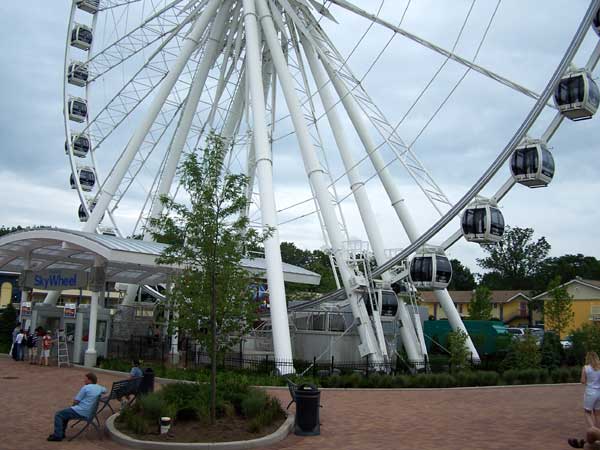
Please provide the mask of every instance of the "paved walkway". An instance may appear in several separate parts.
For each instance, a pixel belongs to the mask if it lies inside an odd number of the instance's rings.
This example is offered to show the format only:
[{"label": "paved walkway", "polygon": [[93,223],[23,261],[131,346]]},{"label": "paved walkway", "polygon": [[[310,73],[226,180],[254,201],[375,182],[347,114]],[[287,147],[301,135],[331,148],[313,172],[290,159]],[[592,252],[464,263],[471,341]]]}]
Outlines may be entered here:
[{"label": "paved walkway", "polygon": [[[330,390],[322,392],[321,435],[316,437],[300,437],[292,435],[280,444],[268,449],[371,450],[453,450],[538,449],[551,450],[568,449],[566,437],[583,435],[584,421],[581,409],[582,386],[563,385],[548,387],[524,387],[462,390],[381,391],[373,390]],[[68,405],[82,383],[85,370],[33,366],[0,357],[0,405],[3,409],[0,425],[0,450],[119,450],[124,449],[106,437],[99,439],[92,427],[75,441],[58,443],[47,442],[46,438],[51,431],[54,412]],[[108,387],[120,377],[99,373],[99,382]],[[289,399],[288,390],[274,390],[275,394],[286,404]]]}]

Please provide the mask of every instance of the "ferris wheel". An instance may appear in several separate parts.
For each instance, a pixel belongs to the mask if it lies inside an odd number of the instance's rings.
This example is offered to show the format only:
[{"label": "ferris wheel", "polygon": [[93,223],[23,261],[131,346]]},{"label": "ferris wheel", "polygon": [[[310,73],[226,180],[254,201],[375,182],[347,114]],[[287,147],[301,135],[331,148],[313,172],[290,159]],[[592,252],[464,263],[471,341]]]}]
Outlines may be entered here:
[{"label": "ferris wheel", "polygon": [[[185,196],[178,188],[177,168],[184,152],[199,150],[209,132],[216,132],[228,142],[227,170],[245,173],[251,179],[247,194],[253,205],[247,212],[257,226],[276,230],[264,243],[275,355],[280,360],[292,360],[279,239],[287,224],[310,216],[330,253],[340,289],[320,301],[342,293],[349,303],[360,338],[360,353],[379,363],[391,357],[380,323],[390,311],[402,320],[401,339],[411,361],[424,361],[426,350],[420,322],[409,307],[414,288],[433,289],[453,328],[466,330],[447,290],[452,268],[444,252],[461,238],[488,246],[500,240],[505,226],[499,203],[516,183],[532,188],[548,186],[555,172],[549,142],[565,117],[574,121],[592,118],[598,107],[600,95],[592,74],[600,57],[600,45],[596,45],[583,68],[570,65],[585,38],[600,31],[599,0],[592,1],[545,90],[540,94],[475,62],[494,20],[500,1],[488,13],[473,58],[459,57],[456,50],[473,10],[474,0],[461,20],[454,43],[448,49],[407,30],[402,22],[411,15],[411,3],[378,2],[378,10],[369,10],[371,2],[334,0],[73,0],[68,24],[64,68],[64,115],[65,149],[71,169],[69,184],[81,200],[78,215],[85,231],[125,236],[144,235],[147,219],[161,215],[160,195]],[[451,200],[417,154],[417,142],[469,73],[477,73],[489,83],[517,93],[535,103],[513,137],[458,202]],[[378,61],[389,56],[396,41],[406,42],[441,62],[420,90],[414,93],[402,118],[384,109],[370,90],[367,75],[377,72]],[[465,72],[443,92],[414,140],[403,140],[402,129],[449,62]],[[370,191],[387,198],[387,208],[406,234],[408,245],[400,251],[387,248]],[[511,174],[494,195],[484,196],[482,190],[508,160]],[[302,174],[307,198],[293,197],[281,170]],[[333,37],[346,20],[358,30],[342,52]],[[540,135],[529,135],[542,110],[555,113]],[[351,57],[363,48],[364,73],[353,72]],[[417,206],[430,208],[428,224],[416,223]],[[420,199],[405,198],[400,188],[408,181]],[[374,271],[357,257],[361,252],[373,257],[378,266]],[[363,244],[349,238],[363,231],[367,238]],[[397,294],[396,305],[390,309],[389,293]],[[440,242],[440,231],[456,225]],[[396,89],[380,88],[384,95],[395,95]],[[467,344],[477,360],[477,351],[469,338]],[[396,20],[386,19],[386,8]],[[288,170],[277,165],[285,160]]]}]

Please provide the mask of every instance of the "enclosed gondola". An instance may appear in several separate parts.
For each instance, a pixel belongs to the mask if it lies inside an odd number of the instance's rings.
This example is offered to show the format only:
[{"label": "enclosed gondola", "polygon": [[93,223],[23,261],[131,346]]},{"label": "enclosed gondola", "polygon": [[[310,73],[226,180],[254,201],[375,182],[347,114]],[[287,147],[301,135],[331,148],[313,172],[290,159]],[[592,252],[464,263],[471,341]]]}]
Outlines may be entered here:
[{"label": "enclosed gondola", "polygon": [[512,175],[516,182],[531,188],[546,187],[551,181],[555,171],[554,159],[545,142],[538,140],[527,140],[516,148],[510,160],[510,167]]},{"label": "enclosed gondola", "polygon": [[554,97],[555,104],[563,115],[574,121],[589,119],[596,113],[600,102],[600,92],[597,85],[592,78],[589,72],[584,69],[569,72],[562,77],[556,89]]},{"label": "enclosed gondola", "polygon": [[[77,172],[79,183],[84,191],[91,191],[94,186],[96,181],[96,177],[94,172],[91,168],[85,167],[77,168]],[[70,184],[72,189],[76,189],[77,185],[75,177],[71,173],[70,180]]]},{"label": "enclosed gondola", "polygon": [[87,67],[84,63],[75,61],[70,63],[68,70],[67,77],[68,83],[81,87],[85,86],[87,82],[89,77],[89,73]]},{"label": "enclosed gondola", "polygon": [[85,121],[87,117],[87,101],[81,98],[73,97],[68,102],[68,107],[69,119],[75,122],[81,123]]},{"label": "enclosed gondola", "polygon": [[416,288],[435,289],[446,289],[451,280],[452,274],[452,267],[450,262],[442,249],[433,247],[425,247],[418,252],[410,261],[410,280]]},{"label": "enclosed gondola", "polygon": [[86,25],[80,24],[76,24],[71,31],[71,37],[70,42],[72,46],[78,48],[82,50],[87,51],[91,48],[93,37],[92,29]]},{"label": "enclosed gondola", "polygon": [[478,198],[468,206],[463,213],[461,219],[461,226],[463,235],[467,241],[483,244],[492,244],[500,241],[504,232],[505,225],[503,215],[497,207],[495,203],[489,200],[481,198]]},{"label": "enclosed gondola", "polygon": [[[90,140],[88,136],[84,134],[71,134],[71,144],[74,157],[75,156],[82,158],[86,157],[88,153],[91,149],[91,144]],[[65,141],[65,152],[68,153],[69,147],[69,143]]]},{"label": "enclosed gondola", "polygon": [[381,302],[381,317],[396,317],[398,310],[398,303],[399,301],[394,291],[390,290],[380,290]]},{"label": "enclosed gondola", "polygon": [[91,14],[96,14],[98,11],[100,7],[100,0],[76,0],[76,4],[79,9],[87,12]]},{"label": "enclosed gondola", "polygon": [[[88,216],[84,207],[81,203],[78,209],[78,216],[80,221],[83,222],[87,222],[88,218]],[[89,206],[90,212],[94,211],[93,210],[96,205],[96,201],[91,202],[93,201],[92,200],[88,198],[86,200]],[[103,215],[101,221],[104,217],[104,215]]]}]

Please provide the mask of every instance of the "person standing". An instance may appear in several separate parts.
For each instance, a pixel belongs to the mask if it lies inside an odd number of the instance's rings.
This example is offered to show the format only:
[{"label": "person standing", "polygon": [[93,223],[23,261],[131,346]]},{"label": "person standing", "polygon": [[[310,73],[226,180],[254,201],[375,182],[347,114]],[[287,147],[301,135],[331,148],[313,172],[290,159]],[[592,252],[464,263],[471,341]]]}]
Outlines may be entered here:
[{"label": "person standing", "polygon": [[43,344],[43,338],[46,334],[43,328],[44,327],[39,326],[36,330],[36,334],[37,338],[36,343],[36,349],[37,357],[35,363],[40,365],[42,364]]},{"label": "person standing", "polygon": [[88,420],[96,414],[98,398],[106,392],[106,388],[97,384],[97,378],[95,374],[91,372],[84,375],[84,385],[80,390],[76,396],[71,407],[66,408],[55,413],[54,422],[54,432],[48,436],[47,441],[62,441],[65,437],[65,432],[69,420],[75,419],[80,420]]},{"label": "person standing", "polygon": [[18,359],[18,355],[16,342],[17,336],[21,333],[21,329],[20,325],[17,325],[14,329],[12,333],[12,344],[10,352],[9,352],[15,361],[19,360]]},{"label": "person standing", "polygon": [[585,385],[584,400],[584,413],[587,425],[593,428],[598,427],[595,414],[597,410],[600,410],[600,360],[596,352],[591,351],[586,353],[585,365],[582,369],[581,378],[581,383]]},{"label": "person standing", "polygon": [[24,359],[24,351],[26,335],[22,328],[16,336],[15,340],[16,358],[17,361],[23,361]]},{"label": "person standing", "polygon": [[38,342],[37,330],[32,333],[28,331],[27,336],[27,340],[26,344],[28,351],[28,358],[30,364],[35,364],[37,357],[37,340]]},{"label": "person standing", "polygon": [[42,359],[43,357],[45,367],[49,365],[49,361],[48,360],[52,346],[53,341],[51,336],[50,331],[46,331],[46,333],[43,337],[42,342],[43,351],[42,349],[42,356],[40,359],[40,365],[42,365]]}]

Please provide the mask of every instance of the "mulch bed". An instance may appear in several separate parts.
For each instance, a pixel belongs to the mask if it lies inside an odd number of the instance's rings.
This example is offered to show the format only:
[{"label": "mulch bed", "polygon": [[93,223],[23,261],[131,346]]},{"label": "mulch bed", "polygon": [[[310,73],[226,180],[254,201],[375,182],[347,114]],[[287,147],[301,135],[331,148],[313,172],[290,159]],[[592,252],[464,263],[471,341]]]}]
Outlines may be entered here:
[{"label": "mulch bed", "polygon": [[276,431],[284,422],[285,418],[279,420],[268,427],[264,427],[260,432],[254,433],[247,431],[248,425],[248,421],[238,417],[217,419],[215,426],[197,421],[179,421],[172,426],[168,434],[160,435],[158,425],[155,433],[139,435],[131,432],[125,428],[123,424],[115,420],[115,425],[118,430],[136,439],[142,440],[166,442],[181,442],[185,443],[204,442],[224,442],[239,441],[255,439],[268,435]]}]

